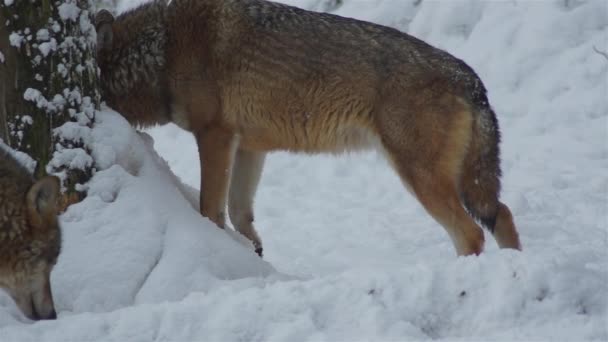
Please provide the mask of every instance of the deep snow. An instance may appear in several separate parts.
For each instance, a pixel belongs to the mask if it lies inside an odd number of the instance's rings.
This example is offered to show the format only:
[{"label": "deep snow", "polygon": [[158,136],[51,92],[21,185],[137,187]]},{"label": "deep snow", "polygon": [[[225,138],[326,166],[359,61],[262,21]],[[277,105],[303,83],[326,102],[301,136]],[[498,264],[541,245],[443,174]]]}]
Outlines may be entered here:
[{"label": "deep snow", "polygon": [[[601,0],[577,1],[423,1],[418,7],[413,0],[348,0],[335,12],[400,28],[456,55],[474,67],[485,83],[503,129],[503,200],[511,206],[525,252],[499,250],[488,235],[485,253],[478,257],[456,257],[447,235],[406,191],[383,158],[375,153],[348,154],[340,157],[273,154],[268,158],[256,200],[256,225],[265,245],[265,258],[261,261],[237,233],[219,230],[197,213],[198,157],[193,137],[172,125],[137,133],[119,116],[108,109],[98,115],[100,122],[94,130],[93,150],[100,169],[89,185],[89,197],[63,214],[64,248],[51,278],[59,320],[33,323],[25,321],[5,294],[0,291],[0,341],[74,341],[97,340],[132,341],[302,341],[457,340],[608,340],[608,60],[593,50],[608,51],[608,2]],[[318,10],[324,5],[321,0],[283,1]],[[123,1],[118,8],[122,11],[141,1]]]}]

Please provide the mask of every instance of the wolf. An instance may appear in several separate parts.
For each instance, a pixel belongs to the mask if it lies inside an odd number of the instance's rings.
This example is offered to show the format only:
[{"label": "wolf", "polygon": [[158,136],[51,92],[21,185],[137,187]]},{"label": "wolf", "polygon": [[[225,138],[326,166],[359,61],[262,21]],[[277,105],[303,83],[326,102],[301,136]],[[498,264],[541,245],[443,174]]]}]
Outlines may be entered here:
[{"label": "wolf", "polygon": [[57,260],[61,247],[61,232],[58,220],[57,200],[59,196],[60,184],[56,176],[47,176],[35,182],[29,171],[4,149],[0,146],[0,287],[10,295],[25,316],[33,320],[46,319],[55,319],[56,315],[50,282],[50,274]]},{"label": "wolf", "polygon": [[488,101],[486,89],[474,70],[461,60],[412,36],[392,28],[330,14],[312,12],[264,0],[174,0],[150,2],[116,17],[106,10],[97,11],[95,22],[97,33],[97,53],[103,95],[108,105],[123,114],[131,124],[142,127],[171,122],[193,133],[198,146],[201,170],[200,212],[220,227],[225,227],[225,207],[236,229],[251,240],[258,254],[262,255],[262,243],[253,225],[253,201],[267,152],[279,150],[310,153],[328,153],[374,148],[384,154],[405,185],[449,235],[458,255],[480,254],[485,243],[481,224],[491,231],[501,248],[522,249],[509,207],[499,200],[500,185],[499,130],[496,116]]}]

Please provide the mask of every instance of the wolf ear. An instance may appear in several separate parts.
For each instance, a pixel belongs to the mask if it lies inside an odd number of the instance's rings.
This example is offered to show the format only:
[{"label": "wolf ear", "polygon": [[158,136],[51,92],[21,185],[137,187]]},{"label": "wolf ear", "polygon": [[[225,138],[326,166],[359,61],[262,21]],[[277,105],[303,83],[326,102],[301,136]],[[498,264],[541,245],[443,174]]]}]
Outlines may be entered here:
[{"label": "wolf ear", "polygon": [[112,28],[112,24],[114,21],[114,17],[108,10],[102,9],[96,14],[95,21],[95,25],[97,33],[97,52],[105,50],[110,50],[112,47],[113,35]]},{"label": "wolf ear", "polygon": [[60,186],[59,178],[52,176],[46,176],[35,183],[28,191],[26,198],[29,215],[32,220],[34,225],[41,227],[44,222],[46,217],[57,214],[57,199],[59,198]]}]

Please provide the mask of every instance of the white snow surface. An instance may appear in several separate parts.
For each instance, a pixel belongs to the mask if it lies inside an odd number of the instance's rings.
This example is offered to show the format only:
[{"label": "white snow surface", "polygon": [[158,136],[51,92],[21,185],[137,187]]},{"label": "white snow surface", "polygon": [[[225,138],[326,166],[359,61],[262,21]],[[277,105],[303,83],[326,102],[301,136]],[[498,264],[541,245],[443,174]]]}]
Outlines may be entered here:
[{"label": "white snow surface", "polygon": [[[499,250],[488,233],[485,253],[479,256],[457,257],[446,233],[407,192],[382,156],[372,152],[339,156],[274,153],[268,157],[255,205],[256,225],[265,246],[265,259],[258,258],[244,239],[230,230],[219,230],[197,212],[199,173],[197,148],[191,135],[172,124],[138,133],[116,113],[107,108],[99,114],[91,144],[99,169],[88,185],[89,196],[62,215],[63,249],[51,279],[59,317],[57,321],[31,322],[22,317],[8,296],[0,290],[0,341],[291,341],[520,340],[553,341],[608,340],[608,59],[593,50],[608,51],[608,3],[604,1],[423,1],[418,7],[410,0],[346,0],[336,13],[394,26],[447,50],[470,64],[484,80],[502,128],[503,201],[511,206],[525,251]],[[317,9],[321,1],[288,0],[292,4]],[[139,1],[122,1],[119,11],[132,7]]]}]

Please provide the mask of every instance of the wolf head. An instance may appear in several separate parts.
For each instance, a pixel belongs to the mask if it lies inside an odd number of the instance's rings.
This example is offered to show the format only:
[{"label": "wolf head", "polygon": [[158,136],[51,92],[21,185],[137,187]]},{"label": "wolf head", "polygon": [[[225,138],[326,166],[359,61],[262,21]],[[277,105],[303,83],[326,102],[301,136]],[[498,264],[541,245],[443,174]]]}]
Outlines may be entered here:
[{"label": "wolf head", "polygon": [[51,175],[32,183],[31,176],[8,155],[1,155],[0,160],[0,287],[9,293],[23,313],[30,319],[55,319],[56,315],[50,283],[50,273],[56,262],[61,248],[61,234],[57,216],[58,214],[57,203],[60,187],[59,179]]},{"label": "wolf head", "polygon": [[158,84],[158,74],[165,64],[165,48],[167,40],[167,35],[164,23],[165,5],[157,1],[139,7],[116,18],[108,10],[102,10],[97,13],[95,20],[97,32],[97,58],[101,71],[101,76],[105,90],[114,95],[123,95],[144,84]]},{"label": "wolf head", "polygon": [[165,71],[166,63],[167,30],[165,24],[166,4],[161,1],[153,1],[123,14],[116,18],[107,10],[101,10],[96,14],[95,23],[97,34],[97,61],[100,69],[101,87],[105,102],[111,107],[119,112],[132,124],[136,124],[143,127],[158,124],[166,123],[170,106],[167,75]]}]

